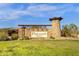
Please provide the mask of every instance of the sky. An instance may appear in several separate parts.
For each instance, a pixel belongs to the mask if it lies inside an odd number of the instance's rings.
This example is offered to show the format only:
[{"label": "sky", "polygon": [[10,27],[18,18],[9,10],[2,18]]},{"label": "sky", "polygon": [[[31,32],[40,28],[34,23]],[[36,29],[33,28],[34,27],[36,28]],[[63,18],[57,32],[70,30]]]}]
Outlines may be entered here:
[{"label": "sky", "polygon": [[14,28],[18,27],[18,24],[51,24],[51,21],[50,23],[49,18],[58,17],[62,17],[63,19],[61,22],[61,26],[66,24],[70,24],[73,23],[79,26],[79,4],[77,3],[0,3],[0,28]]}]

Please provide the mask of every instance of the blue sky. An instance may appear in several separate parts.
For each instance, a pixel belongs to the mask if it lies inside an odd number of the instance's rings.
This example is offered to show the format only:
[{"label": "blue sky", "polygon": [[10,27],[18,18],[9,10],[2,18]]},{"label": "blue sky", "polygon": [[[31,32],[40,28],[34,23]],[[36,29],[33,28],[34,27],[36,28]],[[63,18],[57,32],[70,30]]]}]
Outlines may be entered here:
[{"label": "blue sky", "polygon": [[50,23],[49,18],[56,17],[60,17],[60,15],[63,19],[61,22],[61,26],[65,24],[75,23],[76,24],[79,26],[79,4],[69,3],[71,4],[65,3],[43,3],[45,4],[41,3],[43,4],[39,3],[35,4],[37,3],[3,3],[5,4],[0,3],[0,28],[11,28],[9,27],[13,28],[11,27],[17,27],[18,24],[51,24],[51,21]]}]

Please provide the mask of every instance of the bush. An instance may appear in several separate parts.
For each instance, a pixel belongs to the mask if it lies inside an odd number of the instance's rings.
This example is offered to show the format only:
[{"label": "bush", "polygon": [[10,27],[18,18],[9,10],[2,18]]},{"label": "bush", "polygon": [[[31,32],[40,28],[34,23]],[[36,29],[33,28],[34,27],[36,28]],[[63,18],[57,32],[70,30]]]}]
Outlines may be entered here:
[{"label": "bush", "polygon": [[12,36],[12,40],[17,40],[18,39],[18,35],[16,34],[12,34],[11,38]]},{"label": "bush", "polygon": [[7,36],[1,36],[0,39],[0,41],[6,41],[8,39]]},{"label": "bush", "polygon": [[11,36],[4,35],[0,36],[0,41],[6,41],[13,40],[17,40],[18,39],[18,35],[16,34],[14,34]]},{"label": "bush", "polygon": [[51,36],[50,39],[54,39],[56,38]]},{"label": "bush", "polygon": [[0,32],[0,41],[5,41],[7,38],[7,34],[4,32]]},{"label": "bush", "polygon": [[31,39],[27,36],[24,36],[23,39],[24,40],[28,40]]}]

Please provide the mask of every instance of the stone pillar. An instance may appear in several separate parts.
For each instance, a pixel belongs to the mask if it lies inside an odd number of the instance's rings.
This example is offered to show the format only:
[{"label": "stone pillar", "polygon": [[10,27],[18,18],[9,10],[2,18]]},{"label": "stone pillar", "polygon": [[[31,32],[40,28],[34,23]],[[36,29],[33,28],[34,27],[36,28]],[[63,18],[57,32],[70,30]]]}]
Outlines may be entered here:
[{"label": "stone pillar", "polygon": [[52,21],[52,37],[59,38],[57,37],[61,37],[61,33],[60,22],[62,19],[61,17],[53,17],[55,18],[50,18],[50,21]]},{"label": "stone pillar", "polygon": [[17,39],[22,39],[25,35],[25,28],[19,28],[18,31],[18,36],[19,38]]},{"label": "stone pillar", "polygon": [[27,28],[25,30],[25,37],[30,38],[30,32],[31,30]]}]

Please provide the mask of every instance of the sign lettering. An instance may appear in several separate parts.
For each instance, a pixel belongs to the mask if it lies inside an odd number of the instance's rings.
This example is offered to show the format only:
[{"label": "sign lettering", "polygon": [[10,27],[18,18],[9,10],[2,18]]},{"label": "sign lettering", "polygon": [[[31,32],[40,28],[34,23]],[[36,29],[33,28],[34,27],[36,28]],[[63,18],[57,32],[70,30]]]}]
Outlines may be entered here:
[{"label": "sign lettering", "polygon": [[47,37],[47,32],[31,32],[31,37],[36,37],[34,38],[39,37]]}]

